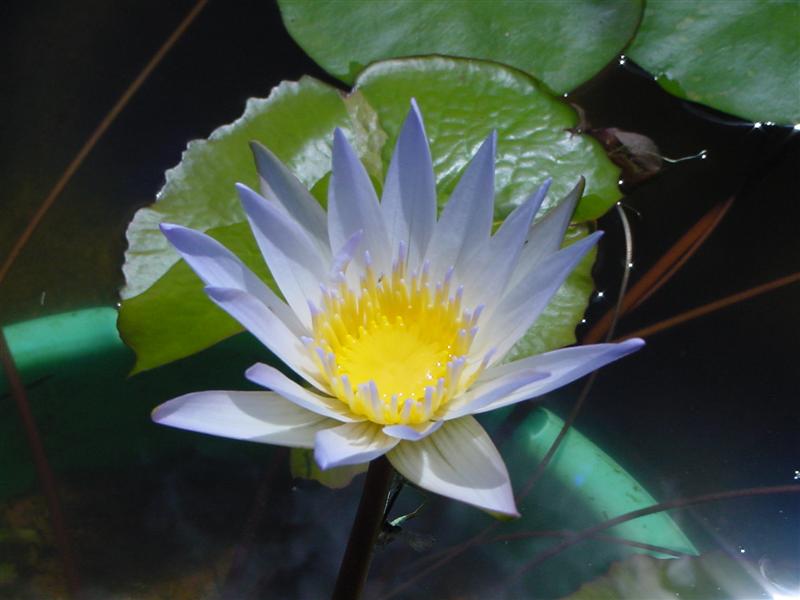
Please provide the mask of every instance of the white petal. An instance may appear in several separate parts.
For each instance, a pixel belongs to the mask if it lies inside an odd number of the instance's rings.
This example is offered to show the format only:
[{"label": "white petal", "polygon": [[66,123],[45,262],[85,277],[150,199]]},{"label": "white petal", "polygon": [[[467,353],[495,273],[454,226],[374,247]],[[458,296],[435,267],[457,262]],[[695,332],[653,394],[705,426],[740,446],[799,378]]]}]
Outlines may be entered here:
[{"label": "white petal", "polygon": [[476,354],[480,355],[492,348],[496,349],[492,363],[501,359],[533,324],[567,277],[583,257],[596,243],[603,232],[596,232],[551,255],[514,287],[509,289],[500,301],[488,320],[480,324],[473,347]]},{"label": "white petal", "polygon": [[486,307],[481,318],[487,319],[495,309],[497,299],[502,297],[512,273],[516,267],[532,221],[549,188],[551,182],[549,178],[537,191],[530,196],[507,217],[499,229],[491,238],[481,254],[462,276],[464,287],[464,305],[471,307],[482,305]]},{"label": "white petal", "polygon": [[[359,230],[352,235],[341,249],[334,255],[330,269],[329,276],[330,280],[335,280],[343,274],[347,274],[347,267],[355,255],[361,244],[363,237],[363,230]],[[353,285],[358,282],[353,273]],[[351,285],[351,289],[359,289],[356,287]]]},{"label": "white petal", "polygon": [[320,283],[326,282],[331,259],[330,254],[323,254],[311,240],[306,230],[288,215],[242,184],[237,184],[242,204],[260,249],[278,286],[289,304],[303,324],[310,327],[311,319],[307,301],[317,302],[320,294]]},{"label": "white petal", "polygon": [[412,106],[397,140],[384,186],[381,204],[381,208],[388,232],[388,242],[391,254],[395,254],[401,240],[406,243],[408,250],[409,269],[414,270],[420,265],[434,228],[436,216],[436,199],[435,180],[429,147],[421,114],[413,99]]},{"label": "white petal", "polygon": [[444,423],[443,421],[428,421],[427,423],[414,425],[388,425],[383,427],[383,432],[388,435],[403,440],[414,441],[418,441],[437,431]]},{"label": "white petal", "polygon": [[472,416],[448,422],[435,433],[418,442],[403,441],[395,449],[388,453],[387,457],[400,474],[419,487],[478,507],[485,510],[512,516],[518,516],[506,467],[496,448],[485,431]]},{"label": "white petal", "polygon": [[328,246],[327,224],[325,212],[318,202],[288,168],[268,149],[257,142],[251,142],[250,146],[254,156],[260,179],[260,187],[262,195],[267,199],[275,202],[310,234],[322,249]]},{"label": "white petal", "polygon": [[431,266],[431,279],[439,282],[450,267],[455,267],[458,273],[488,242],[493,218],[494,198],[494,164],[496,148],[496,132],[492,132],[484,142],[461,177],[435,226],[426,256]]},{"label": "white petal", "polygon": [[367,421],[359,423],[347,423],[334,428],[319,431],[315,439],[314,450],[315,459],[320,468],[324,470],[333,467],[358,464],[370,461],[384,454],[398,444],[399,440],[388,436],[383,433],[380,426],[374,423]]},{"label": "white petal", "polygon": [[364,420],[363,417],[354,417],[342,402],[329,396],[325,396],[314,393],[302,387],[271,366],[257,362],[246,371],[245,376],[252,382],[274,391],[291,402],[309,411],[343,422],[352,422]]},{"label": "white petal", "polygon": [[639,349],[644,345],[644,341],[638,338],[633,338],[620,343],[599,344],[571,347],[529,357],[488,369],[479,377],[478,382],[487,382],[494,378],[503,378],[511,376],[515,371],[532,369],[547,371],[551,374],[547,377],[520,388],[506,396],[473,407],[475,413],[483,413],[539,396],[564,386],[581,377]]},{"label": "white petal", "polygon": [[521,254],[517,267],[512,275],[509,286],[513,286],[528,275],[544,259],[559,249],[563,241],[564,236],[575,208],[584,191],[585,181],[582,176],[575,187],[552,209],[541,219],[532,226],[527,237],[527,242]]},{"label": "white petal", "polygon": [[481,407],[496,402],[502,401],[505,397],[519,389],[548,378],[551,374],[544,369],[530,368],[521,368],[479,383],[447,404],[438,418],[449,420],[475,413]]},{"label": "white petal", "polygon": [[314,375],[317,370],[301,341],[263,304],[253,296],[243,291],[227,288],[216,288],[208,287],[204,290],[212,300],[241,324],[279,358],[297,373],[321,390],[326,389]]},{"label": "white petal", "polygon": [[337,425],[337,422],[302,409],[274,393],[267,392],[206,391],[183,395],[158,406],[153,412],[152,417],[155,422],[174,427],[223,437],[295,447],[309,448],[313,446],[315,435],[318,431]]},{"label": "white petal", "polygon": [[[332,173],[329,185],[328,214],[328,229],[331,249],[337,249],[343,247],[349,238],[357,231],[364,230],[363,249],[369,252],[378,273],[387,273],[390,267],[391,251],[387,243],[388,235],[374,188],[364,167],[341,131],[337,128],[334,135],[332,166]],[[358,254],[353,260],[358,264],[363,265],[363,254]]]},{"label": "white petal", "polygon": [[302,335],[304,330],[293,311],[246,266],[231,252],[218,242],[207,235],[197,231],[176,225],[162,223],[160,227],[165,236],[207,286],[238,289],[250,293],[267,306],[295,335]]}]

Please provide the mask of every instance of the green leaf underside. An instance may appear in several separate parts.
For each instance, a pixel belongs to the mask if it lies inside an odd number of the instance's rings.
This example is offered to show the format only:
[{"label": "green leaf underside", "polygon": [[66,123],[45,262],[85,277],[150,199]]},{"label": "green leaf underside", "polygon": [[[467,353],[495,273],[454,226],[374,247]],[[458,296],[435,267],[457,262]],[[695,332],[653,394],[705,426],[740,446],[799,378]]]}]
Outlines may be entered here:
[{"label": "green leaf underside", "polygon": [[632,45],[626,53],[636,62],[655,76],[663,88],[674,95],[753,121],[765,121],[788,125],[800,124],[800,80],[797,76],[800,53],[800,3],[777,0],[745,0],[706,2],[679,0],[648,0],[641,25]]},{"label": "green leaf underside", "polygon": [[605,213],[621,196],[618,189],[619,169],[610,162],[600,145],[590,137],[571,133],[567,130],[577,124],[577,116],[570,106],[546,92],[534,79],[519,71],[488,62],[436,57],[386,61],[372,66],[362,73],[354,85],[378,112],[382,129],[390,135],[383,151],[384,166],[388,166],[395,142],[412,97],[416,98],[422,112],[431,146],[440,207],[444,204],[454,188],[463,169],[493,128],[498,132],[496,175],[495,218],[501,221],[548,177],[553,177],[553,183],[540,215],[567,193],[582,174],[586,179],[586,192],[574,216],[576,222],[594,219]]},{"label": "green leaf underside", "polygon": [[[501,220],[549,175],[555,178],[545,208],[561,198],[584,174],[588,191],[575,215],[578,221],[601,216],[620,196],[617,186],[618,171],[594,140],[564,131],[576,122],[573,110],[547,93],[524,73],[490,63],[436,57],[378,64],[367,70],[357,83],[354,94],[344,98],[335,89],[308,78],[292,84],[282,83],[267,100],[250,100],[244,117],[215,131],[209,140],[191,142],[180,165],[167,173],[167,184],[155,205],[138,212],[127,232],[131,243],[126,262],[127,294],[120,310],[119,326],[122,336],[138,355],[134,373],[159,366],[195,353],[243,329],[204,296],[202,283],[162,240],[157,223],[168,221],[204,230],[242,258],[247,265],[273,285],[235,198],[234,181],[257,187],[257,177],[247,143],[255,138],[274,150],[323,204],[329,176],[332,133],[335,126],[344,128],[375,182],[380,184],[412,95],[419,100],[431,141],[440,205],[444,204],[466,163],[492,128],[499,130],[496,217]],[[569,279],[533,330],[514,351],[516,357],[570,344],[593,288],[589,273],[594,258],[588,258]],[[585,227],[570,232],[570,241],[587,233]]]},{"label": "green leaf underside", "polygon": [[624,48],[633,35],[642,13],[642,0],[599,2],[588,0],[572,0],[568,2],[521,2],[517,0],[490,0],[466,2],[458,0],[398,0],[391,2],[365,2],[333,0],[278,0],[285,25],[293,37],[308,54],[329,73],[347,83],[352,83],[364,66],[375,61],[392,58],[435,54],[491,60],[518,68],[532,74],[558,93],[568,92],[595,75]]}]

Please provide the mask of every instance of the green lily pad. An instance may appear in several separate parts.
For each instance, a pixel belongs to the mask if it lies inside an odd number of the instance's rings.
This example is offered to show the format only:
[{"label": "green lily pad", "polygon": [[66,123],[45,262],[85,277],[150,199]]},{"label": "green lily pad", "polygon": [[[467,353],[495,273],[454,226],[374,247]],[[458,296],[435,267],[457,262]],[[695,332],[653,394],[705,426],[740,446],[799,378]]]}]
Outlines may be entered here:
[{"label": "green lily pad", "polygon": [[634,34],[642,12],[642,0],[628,0],[604,3],[590,0],[572,0],[568,2],[522,2],[518,0],[505,0],[466,2],[459,0],[400,0],[392,2],[374,2],[330,0],[278,0],[285,25],[298,44],[330,74],[351,84],[364,66],[377,60],[433,54],[493,60],[531,73],[559,93],[570,91],[596,74],[624,48]]},{"label": "green lily pad", "polygon": [[202,284],[170,246],[157,227],[162,222],[172,222],[205,231],[223,243],[270,283],[270,277],[248,229],[234,187],[238,181],[257,189],[258,179],[248,141],[257,140],[269,146],[320,199],[326,188],[326,176],[330,170],[332,131],[338,126],[347,133],[371,175],[381,177],[380,151],[386,136],[377,125],[375,114],[360,94],[345,95],[320,81],[307,77],[298,82],[283,82],[265,99],[249,99],[244,115],[234,123],[220,127],[206,140],[190,141],[180,164],[166,173],[166,183],[155,204],[137,212],[127,231],[129,246],[123,268],[126,278],[118,325],[122,337],[138,356],[133,373],[159,366],[193,354],[241,331],[241,326],[212,304],[202,291]]},{"label": "green lily pad", "polygon": [[796,75],[800,60],[800,5],[796,2],[753,0],[730,0],[710,2],[691,2],[683,0],[648,0],[640,28],[627,55],[655,76],[663,88],[674,95],[750,120],[792,125],[800,123],[800,81]]},{"label": "green lily pad", "polygon": [[424,117],[436,173],[439,202],[443,204],[457,183],[460,173],[493,128],[498,131],[496,178],[495,216],[498,221],[503,219],[548,177],[553,177],[553,183],[542,213],[570,191],[582,174],[586,179],[586,191],[574,217],[576,221],[594,219],[605,213],[621,196],[618,188],[619,170],[608,158],[600,145],[593,138],[569,132],[577,123],[577,115],[569,105],[549,93],[535,80],[522,72],[490,62],[436,57],[385,61],[371,66],[360,75],[355,85],[377,112],[382,127],[390,136],[383,150],[384,165],[388,166],[396,138],[412,97],[416,98]]},{"label": "green lily pad", "polygon": [[[209,140],[191,143],[180,165],[167,173],[167,184],[155,205],[138,212],[128,231],[131,247],[126,261],[127,295],[121,306],[119,324],[121,335],[137,354],[136,373],[195,353],[240,331],[241,327],[206,299],[200,282],[161,239],[158,222],[169,221],[207,231],[238,255],[267,281],[271,281],[232,192],[236,180],[256,186],[256,175],[247,142],[255,138],[271,147],[324,204],[330,165],[330,143],[335,125],[348,131],[373,180],[381,182],[412,95],[418,98],[425,116],[434,157],[440,203],[445,202],[465,165],[492,127],[499,132],[497,180],[496,217],[499,222],[549,175],[555,178],[546,208],[572,187],[580,175],[586,176],[588,193],[579,205],[576,220],[592,219],[604,213],[620,196],[617,186],[618,171],[593,139],[566,131],[577,122],[572,109],[543,90],[532,78],[518,71],[487,62],[432,58],[391,61],[373,66],[360,77],[353,93],[345,97],[335,90],[313,79],[281,84],[267,100],[251,100],[243,118],[214,132]],[[575,272],[517,351],[519,355],[574,343],[574,328],[581,318],[592,289],[590,270],[593,259],[589,258]],[[583,228],[570,234],[572,241],[587,231]]]},{"label": "green lily pad", "polygon": [[[242,331],[242,327],[232,318],[213,304],[203,291],[203,283],[184,261],[178,261],[163,276],[144,293],[124,301],[120,307],[118,325],[123,341],[136,351],[137,359],[132,374],[159,366],[206,348]],[[208,234],[227,247],[235,248],[236,255],[277,292],[277,289],[247,224],[238,223],[206,230]]]},{"label": "green lily pad", "polygon": [[[179,165],[166,173],[166,182],[155,204],[137,212],[128,228],[127,235],[129,246],[123,268],[127,280],[121,296],[126,299],[143,292],[159,279],[179,258],[158,229],[160,222],[172,222],[203,231],[211,228],[245,221],[233,184],[241,181],[257,190],[258,180],[248,142],[255,139],[267,146],[310,188],[329,171],[333,130],[338,126],[346,132],[372,175],[380,176],[379,151],[383,144],[381,132],[377,129],[373,112],[357,93],[346,97],[339,91],[308,76],[297,82],[282,82],[266,99],[250,98],[241,118],[214,131],[207,140],[196,140],[189,143]],[[231,248],[235,253],[239,246],[235,244]]]}]

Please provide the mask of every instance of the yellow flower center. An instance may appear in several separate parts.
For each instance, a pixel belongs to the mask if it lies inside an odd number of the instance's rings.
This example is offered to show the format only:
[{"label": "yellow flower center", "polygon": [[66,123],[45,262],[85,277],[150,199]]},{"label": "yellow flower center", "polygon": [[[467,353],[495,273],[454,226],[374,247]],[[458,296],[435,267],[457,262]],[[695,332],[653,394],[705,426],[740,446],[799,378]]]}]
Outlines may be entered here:
[{"label": "yellow flower center", "polygon": [[376,278],[373,269],[368,266],[356,293],[342,279],[336,288],[324,290],[321,309],[312,311],[313,338],[307,338],[306,344],[332,393],[349,407],[352,412],[380,424],[418,424],[427,422],[455,395],[464,390],[477,377],[477,370],[465,378],[466,356],[477,331],[476,324],[480,311],[462,311],[460,288],[452,292],[449,273],[441,283],[434,284],[429,281],[427,268],[407,276],[403,251],[388,277]]}]

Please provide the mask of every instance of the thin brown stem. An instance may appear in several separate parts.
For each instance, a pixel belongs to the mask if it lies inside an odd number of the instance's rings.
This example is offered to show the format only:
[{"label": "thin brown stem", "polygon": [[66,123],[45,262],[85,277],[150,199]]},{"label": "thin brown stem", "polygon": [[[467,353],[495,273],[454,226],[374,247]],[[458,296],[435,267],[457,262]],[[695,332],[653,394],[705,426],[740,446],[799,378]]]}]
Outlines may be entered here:
[{"label": "thin brown stem", "polygon": [[[603,535],[599,534],[592,536],[592,540],[599,541],[628,546],[653,552],[677,557],[689,555],[687,553],[664,547],[609,535]],[[539,537],[549,537],[566,538],[574,536],[576,532],[570,531],[522,531],[498,536],[488,541],[492,543]]]},{"label": "thin brown stem", "polygon": [[374,460],[370,463],[357,512],[340,568],[332,596],[332,600],[359,600],[366,582],[375,544],[381,527],[388,494],[392,480],[393,470],[388,460],[383,456]]},{"label": "thin brown stem", "polygon": [[46,214],[58,198],[91,151],[149,76],[179,39],[205,6],[209,0],[198,0],[193,7],[128,87],[98,125],[60,176],[15,242],[0,268],[0,285],[19,255]]},{"label": "thin brown stem", "polygon": [[626,339],[630,337],[646,337],[727,307],[790,284],[800,281],[800,271],[732,295],[728,296],[679,314],[667,319],[625,335],[618,339]]},{"label": "thin brown stem", "polygon": [[4,331],[0,327],[0,357],[12,397],[17,407],[36,471],[47,506],[56,545],[62,565],[67,589],[70,596],[76,596],[80,587],[80,581],[73,547],[65,521],[54,475],[47,458],[46,452],[21,379],[8,346]]},{"label": "thin brown stem", "polygon": [[700,219],[670,247],[668,251],[639,279],[623,297],[620,307],[610,310],[599,319],[586,334],[582,341],[587,344],[599,342],[610,331],[613,320],[637,307],[667,282],[689,259],[697,251],[716,228],[729,209],[735,199],[732,195],[727,200],[716,205]]}]

